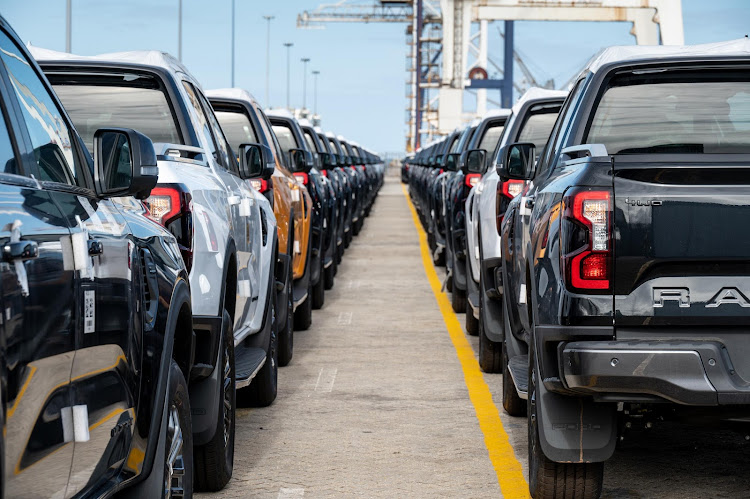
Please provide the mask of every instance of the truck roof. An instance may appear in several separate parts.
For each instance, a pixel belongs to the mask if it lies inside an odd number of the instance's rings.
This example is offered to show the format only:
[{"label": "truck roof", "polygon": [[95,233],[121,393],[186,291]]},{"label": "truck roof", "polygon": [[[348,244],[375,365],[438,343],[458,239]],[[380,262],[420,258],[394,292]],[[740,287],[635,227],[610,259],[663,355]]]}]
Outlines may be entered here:
[{"label": "truck roof", "polygon": [[721,42],[694,45],[674,46],[663,45],[649,46],[615,46],[603,49],[592,58],[586,65],[581,74],[589,72],[595,73],[610,64],[621,62],[644,60],[677,59],[707,59],[725,57],[742,57],[750,59],[750,39],[744,38]]},{"label": "truck roof", "polygon": [[207,90],[205,93],[208,98],[214,97],[215,98],[222,98],[245,101],[248,102],[257,102],[253,95],[246,90],[238,88],[226,88],[222,89],[217,89]]},{"label": "truck roof", "polygon": [[568,93],[567,91],[545,89],[537,87],[531,87],[524,93],[512,107],[512,111],[514,115],[519,113],[522,107],[529,101],[539,99],[559,97],[564,99]]}]

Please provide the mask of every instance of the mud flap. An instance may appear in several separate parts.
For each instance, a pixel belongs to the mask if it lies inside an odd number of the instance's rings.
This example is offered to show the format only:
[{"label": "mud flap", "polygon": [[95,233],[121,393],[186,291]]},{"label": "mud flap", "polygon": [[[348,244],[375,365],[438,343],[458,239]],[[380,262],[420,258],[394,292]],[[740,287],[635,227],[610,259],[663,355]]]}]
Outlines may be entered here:
[{"label": "mud flap", "polygon": [[223,367],[220,363],[223,347],[224,335],[224,325],[222,324],[214,367],[210,376],[201,380],[191,382],[189,393],[192,419],[193,441],[194,446],[204,445],[212,439],[216,430],[216,418],[222,393]]},{"label": "mud flap", "polygon": [[610,458],[614,452],[617,436],[616,413],[616,404],[596,403],[587,398],[565,396],[547,391],[536,370],[536,397],[539,437],[543,453],[549,459],[556,462],[581,463],[588,462],[602,462]]}]

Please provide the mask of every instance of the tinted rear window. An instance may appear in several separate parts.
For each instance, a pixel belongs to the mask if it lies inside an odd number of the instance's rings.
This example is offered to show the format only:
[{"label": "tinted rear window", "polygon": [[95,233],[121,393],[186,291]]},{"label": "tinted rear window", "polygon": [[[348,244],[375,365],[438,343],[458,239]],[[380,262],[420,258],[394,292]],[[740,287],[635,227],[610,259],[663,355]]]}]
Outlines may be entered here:
[{"label": "tinted rear window", "polygon": [[501,137],[504,130],[505,122],[493,122],[486,130],[479,144],[478,149],[483,149],[490,152],[493,152]]},{"label": "tinted rear window", "polygon": [[604,144],[610,154],[667,153],[697,154],[704,153],[750,153],[750,71],[740,70],[729,72],[706,70],[702,73],[682,72],[620,76],[611,80],[596,109],[585,142]]},{"label": "tinted rear window", "polygon": [[154,78],[145,76],[134,75],[91,77],[48,75],[56,92],[89,150],[92,150],[94,132],[101,128],[117,127],[134,129],[146,135],[155,143],[182,143],[176,122],[166,95]]}]

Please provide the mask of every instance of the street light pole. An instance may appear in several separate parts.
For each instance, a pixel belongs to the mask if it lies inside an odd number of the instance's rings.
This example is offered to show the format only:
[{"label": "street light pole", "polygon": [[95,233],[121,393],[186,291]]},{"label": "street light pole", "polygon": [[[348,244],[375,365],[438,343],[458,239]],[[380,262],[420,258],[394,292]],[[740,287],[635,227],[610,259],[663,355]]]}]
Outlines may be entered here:
[{"label": "street light pole", "polygon": [[72,42],[71,44],[72,36],[71,32],[72,30],[72,0],[67,0],[66,5],[66,52],[71,54],[71,48]]},{"label": "street light pole", "polygon": [[290,48],[294,45],[290,41],[283,44],[287,49],[287,67],[286,98],[286,107],[291,110],[290,103]]},{"label": "street light pole", "polygon": [[317,100],[318,80],[318,76],[321,72],[318,70],[313,70],[312,73],[314,76],[314,108],[313,115],[317,115]]},{"label": "street light pole", "polygon": [[265,106],[268,107],[269,105],[269,97],[270,75],[270,25],[275,16],[262,16],[267,22],[267,51],[266,58],[267,56],[266,67],[266,79]]},{"label": "street light pole", "polygon": [[304,66],[303,73],[304,71],[303,80],[303,104],[302,108],[306,110],[306,92],[307,70],[307,65],[309,61],[310,63],[310,58],[302,58],[301,60],[303,63],[303,68]]},{"label": "street light pole", "polygon": [[179,0],[178,3],[178,60],[182,62],[182,10],[183,4],[182,0]]},{"label": "street light pole", "polygon": [[235,0],[232,0],[231,11],[231,87],[234,88],[235,84]]}]

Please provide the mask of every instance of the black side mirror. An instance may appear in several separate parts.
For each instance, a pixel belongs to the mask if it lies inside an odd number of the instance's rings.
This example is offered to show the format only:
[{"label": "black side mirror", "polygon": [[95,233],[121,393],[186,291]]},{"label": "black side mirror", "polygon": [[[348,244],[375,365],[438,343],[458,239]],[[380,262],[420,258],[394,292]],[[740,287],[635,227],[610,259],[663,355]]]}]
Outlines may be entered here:
[{"label": "black side mirror", "polygon": [[500,153],[501,163],[497,165],[497,172],[501,180],[515,179],[520,180],[529,180],[532,174],[535,162],[535,144],[527,142],[525,143],[515,143],[505,146]]},{"label": "black side mirror", "polygon": [[458,164],[460,157],[460,153],[451,153],[446,156],[445,163],[445,170],[450,171],[457,171]]},{"label": "black side mirror", "polygon": [[306,158],[305,151],[301,149],[290,149],[288,152],[291,168],[293,172],[303,172],[307,173],[308,169]]},{"label": "black side mirror", "polygon": [[110,128],[96,130],[94,137],[94,148],[95,180],[97,194],[103,198],[129,196],[134,196],[139,199],[146,199],[156,185],[158,180],[157,158],[152,141],[146,136],[132,129]]},{"label": "black side mirror", "polygon": [[325,152],[321,152],[323,153],[319,153],[322,169],[329,169],[335,166],[335,159],[332,154]]},{"label": "black side mirror", "polygon": [[272,152],[269,147],[261,144],[252,143],[250,144],[242,144],[239,148],[239,163],[240,177],[243,179],[249,179],[260,178],[266,180],[271,177],[275,169],[275,165]]},{"label": "black side mirror", "polygon": [[467,152],[465,165],[463,165],[464,174],[479,174],[483,173],[486,160],[487,151],[483,149],[474,149]]}]

